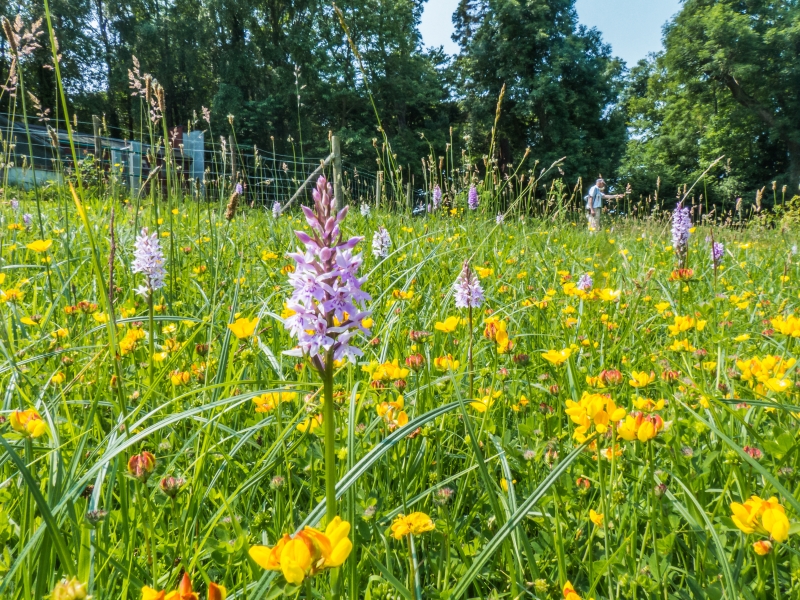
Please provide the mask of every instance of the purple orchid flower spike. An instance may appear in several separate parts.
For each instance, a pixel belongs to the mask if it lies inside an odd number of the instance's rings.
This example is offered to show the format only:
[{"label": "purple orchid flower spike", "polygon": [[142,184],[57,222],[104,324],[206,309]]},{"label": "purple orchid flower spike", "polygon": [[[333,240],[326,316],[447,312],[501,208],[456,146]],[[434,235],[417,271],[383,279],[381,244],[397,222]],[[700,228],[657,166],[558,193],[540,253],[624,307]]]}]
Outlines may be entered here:
[{"label": "purple orchid flower spike", "polygon": [[361,254],[353,254],[353,250],[363,237],[344,239],[340,226],[347,214],[348,206],[335,213],[332,187],[323,175],[318,180],[313,192],[314,208],[302,207],[312,232],[295,231],[296,236],[306,249],[289,255],[294,260],[296,268],[288,277],[293,289],[286,306],[295,313],[284,320],[285,327],[297,341],[297,346],[285,353],[294,356],[308,356],[317,370],[324,375],[329,361],[347,359],[352,362],[364,353],[352,343],[357,334],[369,335],[370,331],[361,324],[370,314],[364,304],[372,298],[361,288],[366,278],[358,278],[358,271],[362,263]]}]

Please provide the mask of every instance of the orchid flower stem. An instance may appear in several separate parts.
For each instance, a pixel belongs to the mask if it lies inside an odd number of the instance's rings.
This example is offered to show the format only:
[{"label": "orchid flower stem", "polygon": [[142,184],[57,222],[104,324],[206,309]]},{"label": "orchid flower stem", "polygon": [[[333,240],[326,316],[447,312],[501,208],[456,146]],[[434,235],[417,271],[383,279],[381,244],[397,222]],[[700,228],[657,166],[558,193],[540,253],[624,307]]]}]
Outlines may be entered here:
[{"label": "orchid flower stem", "polygon": [[472,307],[470,304],[468,311],[469,344],[468,353],[469,383],[469,396],[470,400],[474,400],[474,379],[473,356],[473,320]]},{"label": "orchid flower stem", "polygon": [[154,375],[154,305],[153,290],[151,290],[148,296],[148,315],[149,337],[149,377],[151,386],[155,384]]},{"label": "orchid flower stem", "polygon": [[325,471],[326,507],[327,523],[331,522],[337,514],[335,487],[337,474],[335,462],[336,458],[335,437],[336,432],[335,415],[335,410],[333,398],[333,359],[330,353],[325,362],[325,368],[323,374],[323,387],[324,401],[323,410]]}]

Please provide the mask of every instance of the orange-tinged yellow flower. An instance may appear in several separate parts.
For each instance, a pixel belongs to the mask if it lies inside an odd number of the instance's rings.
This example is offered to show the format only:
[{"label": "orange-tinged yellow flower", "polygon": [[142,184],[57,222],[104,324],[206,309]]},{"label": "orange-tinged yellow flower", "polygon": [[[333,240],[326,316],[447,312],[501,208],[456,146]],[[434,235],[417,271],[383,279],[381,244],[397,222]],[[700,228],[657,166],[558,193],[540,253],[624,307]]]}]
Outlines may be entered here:
[{"label": "orange-tinged yellow flower", "polygon": [[51,378],[51,383],[58,385],[62,384],[65,380],[66,379],[66,375],[62,372],[56,372]]},{"label": "orange-tinged yellow flower", "polygon": [[703,330],[707,322],[706,320],[697,320],[690,316],[676,316],[674,318],[674,324],[668,326],[669,331],[671,336],[675,336],[693,329],[699,331]]},{"label": "orange-tinged yellow flower", "polygon": [[28,249],[38,253],[46,252],[52,245],[52,239],[47,240],[36,240],[26,245]]},{"label": "orange-tinged yellow flower", "polygon": [[582,600],[581,596],[575,591],[570,581],[567,581],[563,588],[563,592],[564,600]]},{"label": "orange-tinged yellow flower", "polygon": [[18,410],[12,411],[9,417],[9,422],[12,429],[17,432],[27,437],[36,438],[41,436],[47,433],[47,426],[39,414],[35,409],[29,409],[25,410]]},{"label": "orange-tinged yellow flower", "polygon": [[502,330],[497,332],[495,340],[497,344],[497,350],[498,354],[505,354],[513,347],[513,343],[510,339],[506,331]]},{"label": "orange-tinged yellow flower", "polygon": [[743,503],[731,503],[730,507],[732,514],[731,518],[736,526],[743,532],[747,534],[755,533],[770,536],[773,541],[784,542],[788,539],[790,525],[784,508],[774,496],[765,501],[757,496],[753,495]]},{"label": "orange-tinged yellow flower", "polygon": [[252,319],[244,318],[239,318],[234,323],[228,324],[228,327],[235,336],[239,339],[247,338],[253,335],[259,320],[256,318]]},{"label": "orange-tinged yellow flower", "polygon": [[542,353],[542,357],[547,361],[555,366],[559,366],[563,364],[568,360],[572,353],[572,351],[569,347],[561,350],[550,350],[546,352]]},{"label": "orange-tinged yellow flower", "polygon": [[266,570],[281,571],[288,583],[299,585],[308,577],[315,575],[324,569],[341,566],[352,551],[352,543],[349,539],[350,524],[337,516],[329,523],[324,532],[308,527],[293,536],[284,535],[274,547],[254,546],[249,549],[249,555],[260,566]]},{"label": "orange-tinged yellow flower", "polygon": [[142,591],[141,589],[142,595],[141,600],[165,600],[166,596],[166,592],[162,590],[158,590],[151,588],[148,586],[143,586]]},{"label": "orange-tinged yellow flower", "polygon": [[227,596],[227,591],[225,587],[217,584],[213,582],[209,582],[208,587],[207,600],[226,600]]},{"label": "orange-tinged yellow flower", "polygon": [[665,405],[665,400],[661,399],[657,401],[647,398],[637,396],[633,399],[633,403],[636,409],[645,412],[652,412],[662,410]]},{"label": "orange-tinged yellow flower", "polygon": [[455,316],[451,316],[446,318],[444,322],[436,322],[434,326],[435,330],[440,331],[446,333],[450,333],[454,332],[461,322],[460,318]]},{"label": "orange-tinged yellow flower", "polygon": [[395,539],[399,540],[406,536],[411,534],[418,535],[435,529],[435,524],[431,518],[425,513],[421,512],[414,512],[407,516],[401,514],[396,517],[391,526],[392,535]]},{"label": "orange-tinged yellow flower", "polygon": [[390,429],[405,426],[408,422],[408,417],[404,409],[404,400],[402,395],[398,395],[395,401],[382,402],[376,406],[376,411],[378,415],[386,421]]},{"label": "orange-tinged yellow flower", "polygon": [[[797,360],[793,358],[784,358],[772,355],[768,355],[761,359],[754,357],[748,360],[737,360],[736,365],[741,373],[741,380],[747,382],[751,388],[757,383],[767,384],[771,379],[783,380],[788,370],[795,366]],[[773,382],[772,386],[778,388],[777,382]],[[779,388],[772,391],[782,391]]]},{"label": "orange-tinged yellow flower", "polygon": [[626,416],[624,422],[618,427],[617,432],[619,437],[627,441],[632,441],[636,439],[643,443],[655,438],[664,427],[663,419],[656,413],[648,414],[637,412]]},{"label": "orange-tinged yellow flower", "polygon": [[438,370],[442,371],[457,370],[460,365],[459,361],[453,359],[452,355],[448,354],[441,357],[434,358],[434,365]]},{"label": "orange-tinged yellow flower", "polygon": [[753,548],[756,553],[761,556],[764,556],[770,553],[772,549],[772,543],[767,540],[759,540],[753,543]]},{"label": "orange-tinged yellow flower", "polygon": [[649,374],[643,371],[639,372],[633,371],[631,374],[631,378],[628,384],[635,388],[641,388],[645,387],[651,383],[655,380],[655,374],[652,370]]},{"label": "orange-tinged yellow flower", "polygon": [[189,383],[191,377],[189,372],[176,370],[170,373],[170,380],[173,386],[180,386],[185,385]]}]

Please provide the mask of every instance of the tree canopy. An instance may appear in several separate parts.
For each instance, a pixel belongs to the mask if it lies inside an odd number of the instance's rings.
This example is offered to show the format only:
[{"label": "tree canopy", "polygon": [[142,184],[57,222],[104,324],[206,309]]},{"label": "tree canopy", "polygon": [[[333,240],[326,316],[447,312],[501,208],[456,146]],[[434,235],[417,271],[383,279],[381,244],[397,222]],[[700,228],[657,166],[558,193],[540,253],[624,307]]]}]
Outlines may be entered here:
[{"label": "tree canopy", "polygon": [[[798,0],[685,0],[679,13],[664,29],[664,51],[627,69],[595,30],[579,25],[574,0],[461,0],[453,17],[460,53],[454,57],[423,45],[418,27],[425,0],[353,0],[342,8],[350,39],[331,4],[318,0],[51,0],[49,4],[61,55],[61,69],[71,105],[83,121],[102,113],[110,126],[131,132],[145,117],[129,86],[129,72],[138,60],[141,72],[150,72],[166,90],[168,124],[207,128],[216,136],[229,134],[232,114],[237,141],[312,156],[325,155],[329,131],[340,135],[351,163],[375,170],[374,140],[387,133],[398,163],[416,168],[419,158],[432,152],[440,156],[452,139],[478,157],[488,151],[501,90],[505,89],[495,133],[495,159],[516,165],[530,147],[530,157],[545,165],[565,155],[564,174],[571,180],[604,175],[645,194],[660,185],[672,188],[691,182],[718,156],[726,157],[705,181],[714,200],[729,201],[758,189],[773,179],[794,189],[800,179],[800,7]],[[28,89],[46,106],[56,106],[50,51],[44,35],[37,50],[23,64]],[[3,3],[2,14],[31,24],[44,15],[40,0],[24,0],[17,4]],[[7,77],[11,56],[4,39],[0,45],[0,65]],[[211,123],[204,122],[202,108],[210,108]]]}]

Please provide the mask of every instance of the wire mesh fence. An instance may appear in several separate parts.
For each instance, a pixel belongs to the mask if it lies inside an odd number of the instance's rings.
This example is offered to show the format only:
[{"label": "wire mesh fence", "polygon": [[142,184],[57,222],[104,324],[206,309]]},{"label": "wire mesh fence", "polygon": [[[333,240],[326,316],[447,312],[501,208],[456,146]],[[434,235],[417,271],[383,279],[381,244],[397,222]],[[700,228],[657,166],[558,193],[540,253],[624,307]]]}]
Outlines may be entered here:
[{"label": "wire mesh fence", "polygon": [[[285,203],[320,165],[324,158],[288,155],[235,143],[233,136],[214,142],[203,130],[185,131],[180,125],[169,130],[166,144],[155,134],[151,142],[101,134],[109,130],[96,119],[91,125],[94,131],[87,134],[88,123],[73,123],[71,138],[63,123],[52,119],[46,122],[14,120],[0,114],[0,139],[3,154],[1,163],[3,184],[28,188],[65,182],[75,177],[76,169],[98,184],[111,185],[131,196],[155,191],[179,193],[198,199],[214,199],[227,194],[240,183],[244,201],[259,204]],[[347,164],[345,159],[342,173],[343,189],[346,199],[353,203],[375,203],[376,194],[381,194],[378,176]]]}]

